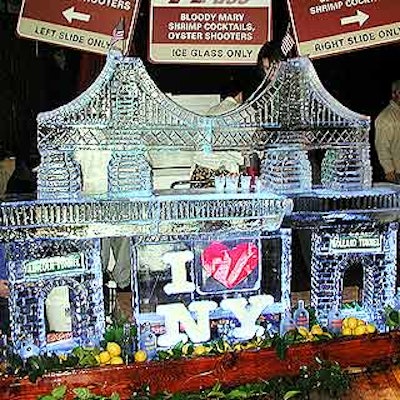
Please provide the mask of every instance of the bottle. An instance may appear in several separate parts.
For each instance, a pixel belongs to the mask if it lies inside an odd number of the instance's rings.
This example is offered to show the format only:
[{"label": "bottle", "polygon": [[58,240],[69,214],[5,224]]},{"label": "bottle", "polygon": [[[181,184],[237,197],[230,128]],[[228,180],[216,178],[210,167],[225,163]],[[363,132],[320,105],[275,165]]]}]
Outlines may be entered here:
[{"label": "bottle", "polygon": [[309,329],[309,314],[307,310],[305,309],[303,300],[299,300],[298,303],[298,307],[296,311],[294,313],[294,320],[297,327],[303,327],[307,329]]},{"label": "bottle", "polygon": [[328,327],[329,331],[335,334],[339,334],[341,332],[342,326],[342,321],[343,319],[340,312],[337,307],[338,306],[334,306],[328,315]]},{"label": "bottle", "polygon": [[144,350],[145,351],[147,355],[147,359],[149,360],[153,359],[156,355],[157,351],[156,346],[156,335],[151,331],[151,327],[150,323],[147,322],[142,326],[139,341],[139,346],[140,350]]},{"label": "bottle", "polygon": [[400,287],[397,287],[396,294],[394,300],[394,309],[398,311],[400,311]]},{"label": "bottle", "polygon": [[127,364],[131,362],[133,358],[134,351],[135,351],[134,347],[133,338],[131,332],[132,331],[131,326],[128,322],[123,325],[123,334],[121,347],[123,360]]},{"label": "bottle", "polygon": [[250,188],[251,186],[251,191],[256,191],[255,182],[256,184],[256,179],[260,174],[260,160],[257,153],[251,153],[248,158],[247,171],[247,175],[251,177]]},{"label": "bottle", "polygon": [[295,322],[292,317],[291,313],[289,310],[285,310],[284,318],[281,319],[280,326],[280,335],[282,336],[287,332],[291,330],[295,329]]}]

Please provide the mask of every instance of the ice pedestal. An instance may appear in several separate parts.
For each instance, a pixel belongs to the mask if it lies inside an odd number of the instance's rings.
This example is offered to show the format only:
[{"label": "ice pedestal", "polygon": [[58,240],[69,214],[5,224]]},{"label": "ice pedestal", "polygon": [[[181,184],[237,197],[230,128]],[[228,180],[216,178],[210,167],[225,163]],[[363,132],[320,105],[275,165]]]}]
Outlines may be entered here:
[{"label": "ice pedestal", "polygon": [[[11,331],[11,337],[14,349],[22,355],[28,347],[36,348],[38,352],[45,352],[50,348],[57,351],[57,345],[48,343],[48,332],[45,319],[45,303],[48,296],[53,289],[59,287],[67,287],[69,291],[69,299],[72,328],[70,346],[85,345],[90,335],[100,340],[104,332],[105,325],[100,256],[100,243],[99,239],[85,240],[55,240],[38,238],[34,240],[27,240],[23,242],[12,242],[6,245],[7,264],[10,293],[9,305],[10,309]],[[63,343],[62,347],[68,347]]]},{"label": "ice pedestal", "polygon": [[323,324],[327,323],[329,313],[334,309],[340,310],[343,304],[343,287],[348,271],[354,268],[361,277],[359,306],[348,310],[346,316],[354,316],[373,322],[380,331],[385,331],[384,314],[385,307],[393,304],[395,292],[397,272],[397,246],[398,224],[400,217],[400,187],[393,185],[378,185],[368,190],[356,191],[346,191],[319,189],[310,194],[293,196],[294,212],[285,223],[295,229],[311,231],[310,243],[311,247],[311,305],[315,307],[318,320]]}]

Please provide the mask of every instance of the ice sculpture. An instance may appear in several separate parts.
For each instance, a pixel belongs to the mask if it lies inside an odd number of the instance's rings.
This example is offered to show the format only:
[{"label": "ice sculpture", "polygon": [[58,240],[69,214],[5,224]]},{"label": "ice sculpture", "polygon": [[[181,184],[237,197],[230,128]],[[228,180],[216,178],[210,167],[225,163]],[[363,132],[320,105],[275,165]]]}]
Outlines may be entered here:
[{"label": "ice sculpture", "polygon": [[[91,88],[69,104],[38,116],[38,146],[42,158],[38,174],[38,200],[0,203],[1,239],[9,242],[7,256],[11,287],[12,338],[15,349],[25,356],[27,347],[41,353],[57,347],[46,342],[43,301],[54,286],[68,286],[71,298],[73,329],[71,341],[62,345],[64,350],[100,337],[104,329],[104,312],[102,308],[101,267],[99,256],[99,238],[117,236],[130,237],[133,266],[134,309],[146,335],[146,344],[153,343],[153,333],[145,329],[156,315],[156,306],[160,310],[179,299],[183,308],[193,302],[196,310],[198,302],[210,302],[215,286],[207,282],[206,274],[212,275],[211,280],[217,277],[199,264],[199,252],[217,240],[225,246],[225,262],[231,262],[230,279],[215,281],[220,285],[217,295],[232,299],[239,293],[252,311],[252,320],[246,320],[247,336],[253,329],[259,313],[278,314],[290,306],[290,230],[280,230],[282,219],[292,210],[292,200],[263,190],[252,192],[239,186],[221,190],[153,191],[152,170],[147,158],[148,149],[163,151],[170,149],[191,150],[251,150],[252,135],[259,123],[253,108],[248,123],[241,121],[242,116],[215,118],[200,116],[183,109],[161,93],[147,74],[141,61],[111,53],[104,69]],[[157,278],[172,284],[163,294],[172,297],[164,301],[148,302],[154,296],[144,291],[153,277],[153,272],[142,268],[138,258],[145,244],[159,248],[164,243],[170,243],[174,251],[184,248],[194,259],[171,269],[167,251],[153,252],[152,267],[159,262],[163,265]],[[89,158],[101,158],[102,178],[106,183],[103,192],[91,195],[84,190],[90,171],[87,167]],[[261,257],[262,247],[274,249],[272,254]],[[187,267],[195,276],[187,276]],[[86,322],[82,318],[86,312],[89,317]],[[224,302],[227,309],[231,308],[230,302]],[[257,253],[257,263],[251,261]],[[34,275],[29,274],[30,269],[37,271]],[[181,282],[186,275],[186,285]],[[224,315],[233,313],[226,309]],[[34,298],[39,295],[39,304]],[[192,331],[197,331],[195,322]]]},{"label": "ice sculpture", "polygon": [[[279,322],[275,318],[290,308],[291,256],[291,219],[287,228],[281,228],[284,216],[290,214],[295,202],[296,210],[329,212],[343,200],[343,193],[370,208],[372,195],[382,207],[399,206],[399,193],[370,194],[363,198],[363,191],[371,186],[368,135],[369,119],[344,108],[323,89],[309,60],[301,58],[282,62],[275,78],[269,85],[265,81],[245,104],[221,116],[202,116],[181,108],[156,87],[139,59],[124,57],[118,53],[110,53],[103,71],[89,89],[66,106],[38,115],[38,144],[41,160],[38,176],[38,200],[0,203],[0,235],[7,243],[7,262],[10,276],[13,347],[22,354],[47,351],[50,347],[46,341],[43,308],[44,299],[54,286],[68,286],[73,305],[73,336],[65,348],[101,337],[104,329],[99,251],[99,238],[118,236],[129,237],[132,262],[133,309],[139,328],[139,343],[153,355],[157,347],[170,346],[181,338],[199,341],[215,338],[246,340],[253,335],[278,332]],[[261,184],[255,192],[237,186],[238,179],[225,180],[215,189],[157,191],[153,190],[152,171],[147,154],[149,150],[164,151],[169,149],[184,151],[201,150],[206,152],[232,150],[248,152],[257,150],[263,153]],[[364,304],[374,320],[379,320],[383,306],[390,302],[395,273],[395,224],[378,229],[369,221],[344,232],[354,235],[370,226],[370,234],[382,234],[382,249],[372,249],[366,260],[378,263],[366,268]],[[340,305],[345,253],[336,256],[344,262],[337,269],[326,243],[337,241],[334,233],[338,226],[327,222],[314,230],[312,300],[322,321],[327,316],[327,304]],[[312,189],[312,167],[308,155],[309,149],[324,149],[320,193]],[[101,191],[91,195],[86,188],[91,173],[89,160],[97,160]],[[179,332],[179,321],[189,326],[186,332]],[[387,285],[383,295],[376,290],[382,284]],[[332,193],[339,191],[341,200],[332,199]],[[181,310],[180,321],[171,310]]]},{"label": "ice sculpture", "polygon": [[393,304],[396,284],[397,236],[398,227],[396,223],[378,226],[366,223],[356,223],[350,227],[342,226],[335,224],[329,228],[317,229],[312,233],[312,259],[311,301],[316,309],[317,315],[321,321],[326,322],[329,312],[334,308],[339,309],[342,305],[342,298],[344,275],[351,262],[357,262],[361,263],[363,278],[363,287],[360,312],[365,319],[374,321],[380,330],[384,330],[383,311],[386,305]]},{"label": "ice sculpture", "polygon": [[261,128],[257,132],[254,145],[265,153],[262,169],[262,175],[267,187],[274,191],[290,193],[300,193],[310,191],[312,184],[312,167],[307,152],[315,149],[326,150],[321,169],[323,187],[340,190],[350,190],[370,188],[372,181],[372,172],[369,153],[369,133],[370,121],[368,117],[356,113],[343,106],[324,89],[310,61],[304,57],[283,63],[272,83],[261,85],[253,96],[253,103],[261,118]]},{"label": "ice sculpture", "polygon": [[[163,348],[173,346],[181,341],[199,343],[221,338],[235,342],[252,339],[254,335],[277,334],[279,327],[279,315],[290,307],[291,255],[291,231],[283,229],[276,232],[260,236],[250,232],[240,235],[218,235],[214,234],[174,236],[160,242],[159,238],[150,238],[131,247],[136,251],[133,256],[134,266],[134,283],[133,298],[135,315],[143,332],[150,328],[154,335],[154,342],[151,347]],[[138,344],[142,349],[147,350],[146,339]],[[180,324],[186,328],[179,330]]]},{"label": "ice sculpture", "polygon": [[[16,350],[23,356],[27,348],[37,354],[41,352],[67,350],[79,345],[86,345],[90,342],[100,341],[104,332],[104,309],[102,289],[102,275],[100,265],[100,243],[99,239],[89,240],[53,240],[42,238],[21,242],[12,242],[6,245],[10,299],[11,338]],[[61,286],[68,286],[72,327],[72,332],[65,335],[66,339],[49,344],[45,319],[45,302],[52,289]]]},{"label": "ice sculpture", "polygon": [[42,162],[39,170],[38,191],[39,198],[50,199],[85,195],[82,186],[86,180],[76,156],[80,150],[97,151],[102,150],[111,152],[108,168],[104,172],[108,180],[108,195],[119,198],[126,196],[149,196],[153,190],[151,171],[146,154],[149,149],[165,151],[169,149],[190,150],[249,150],[255,147],[265,153],[262,170],[262,177],[268,190],[282,192],[298,192],[311,190],[311,167],[308,157],[308,150],[318,148],[327,150],[322,166],[322,181],[325,187],[343,190],[367,188],[371,186],[371,171],[368,140],[369,118],[352,112],[337,102],[322,86],[310,61],[305,58],[295,59],[282,63],[273,82],[268,85],[266,80],[251,98],[238,108],[219,117],[201,116],[180,107],[160,91],[149,76],[140,60],[111,53],[101,74],[89,89],[72,102],[53,111],[38,115],[38,144]]}]

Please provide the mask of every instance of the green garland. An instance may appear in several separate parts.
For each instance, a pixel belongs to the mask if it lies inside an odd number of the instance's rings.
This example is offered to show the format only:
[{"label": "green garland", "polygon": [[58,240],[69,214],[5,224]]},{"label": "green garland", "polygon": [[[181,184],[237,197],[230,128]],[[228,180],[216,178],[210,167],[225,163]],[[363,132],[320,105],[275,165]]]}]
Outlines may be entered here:
[{"label": "green garland", "polygon": [[[346,371],[342,370],[338,363],[325,361],[316,358],[316,362],[311,366],[304,366],[300,368],[299,375],[295,377],[282,377],[260,382],[247,384],[231,388],[224,388],[218,383],[212,388],[198,392],[190,393],[161,393],[154,396],[150,395],[150,388],[147,386],[138,391],[133,393],[130,398],[132,400],[206,400],[210,399],[225,400],[245,400],[249,399],[288,400],[292,398],[301,399],[308,399],[311,393],[315,392],[322,393],[336,399],[341,397],[350,387],[350,379]],[[120,400],[119,395],[115,393],[108,397],[93,394],[86,388],[73,389],[74,400]],[[39,400],[64,400],[67,393],[67,386],[59,386],[53,390],[50,394],[38,397]]]}]

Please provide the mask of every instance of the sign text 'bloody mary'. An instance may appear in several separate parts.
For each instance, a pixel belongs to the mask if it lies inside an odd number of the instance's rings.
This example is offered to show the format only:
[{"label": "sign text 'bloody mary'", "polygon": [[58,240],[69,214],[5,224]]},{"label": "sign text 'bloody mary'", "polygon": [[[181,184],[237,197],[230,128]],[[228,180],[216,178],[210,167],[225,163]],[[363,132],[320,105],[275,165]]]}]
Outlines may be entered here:
[{"label": "sign text 'bloody mary'", "polygon": [[[132,34],[137,13],[139,0],[74,0],[70,1],[60,0],[24,0],[21,10],[17,28],[18,34],[23,37],[102,54],[108,53],[112,32],[121,20],[124,20],[126,40],[118,42],[115,46],[126,52],[129,46],[129,39]],[[123,43],[125,49],[121,48]]]},{"label": "sign text 'bloody mary'", "polygon": [[396,0],[287,0],[294,26],[300,54],[312,57],[320,57],[332,54],[346,52],[367,47],[388,43],[400,40],[400,1]]},{"label": "sign text 'bloody mary'", "polygon": [[149,60],[156,63],[197,63],[220,64],[255,64],[257,57],[258,51],[264,42],[271,39],[271,0],[151,0],[150,21],[150,43]]}]

